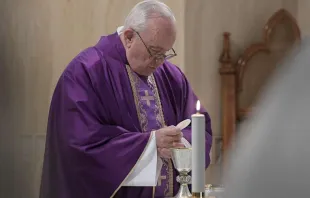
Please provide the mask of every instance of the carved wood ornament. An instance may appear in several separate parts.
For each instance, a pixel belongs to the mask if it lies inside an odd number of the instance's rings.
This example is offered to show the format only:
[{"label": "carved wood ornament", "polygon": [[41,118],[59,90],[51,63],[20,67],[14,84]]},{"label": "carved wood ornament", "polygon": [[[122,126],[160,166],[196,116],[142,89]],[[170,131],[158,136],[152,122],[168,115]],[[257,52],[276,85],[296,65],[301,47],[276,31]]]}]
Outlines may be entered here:
[{"label": "carved wood ornament", "polygon": [[[247,74],[247,70],[251,61],[251,67],[255,61],[254,57],[264,54],[268,57],[273,52],[271,48],[272,43],[276,38],[273,36],[276,29],[282,24],[286,24],[284,32],[289,32],[293,38],[293,42],[300,41],[300,30],[294,17],[289,12],[284,9],[281,9],[272,15],[263,28],[263,33],[261,42],[251,44],[246,48],[236,61],[233,61],[231,56],[230,39],[230,32],[225,32],[223,36],[223,49],[219,60],[220,64],[219,72],[221,76],[221,129],[223,140],[223,146],[222,150],[224,158],[227,151],[230,147],[232,142],[232,139],[235,134],[238,121],[243,120],[251,111],[251,106],[241,107],[239,106],[240,100],[240,95],[243,91],[245,85],[244,79]],[[263,82],[266,79],[262,79]]]}]

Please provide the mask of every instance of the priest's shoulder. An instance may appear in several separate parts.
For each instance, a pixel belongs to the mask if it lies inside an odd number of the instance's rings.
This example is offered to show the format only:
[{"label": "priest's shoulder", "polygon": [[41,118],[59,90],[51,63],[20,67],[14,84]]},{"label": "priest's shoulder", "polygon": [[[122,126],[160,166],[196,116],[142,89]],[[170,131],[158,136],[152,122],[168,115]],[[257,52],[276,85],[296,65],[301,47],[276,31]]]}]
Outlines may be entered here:
[{"label": "priest's shoulder", "polygon": [[171,81],[175,81],[177,83],[184,83],[184,81],[188,81],[187,80],[184,74],[180,68],[174,64],[168,61],[165,61],[161,68],[160,66],[158,71],[160,76],[164,75],[165,77],[166,75],[170,82]]},{"label": "priest's shoulder", "polygon": [[102,59],[99,53],[95,47],[90,47],[80,52],[77,56],[73,58],[66,68],[64,72],[64,73],[73,75],[77,75],[79,73],[87,73],[92,72],[90,73],[99,72],[104,67],[106,66],[106,60]]}]

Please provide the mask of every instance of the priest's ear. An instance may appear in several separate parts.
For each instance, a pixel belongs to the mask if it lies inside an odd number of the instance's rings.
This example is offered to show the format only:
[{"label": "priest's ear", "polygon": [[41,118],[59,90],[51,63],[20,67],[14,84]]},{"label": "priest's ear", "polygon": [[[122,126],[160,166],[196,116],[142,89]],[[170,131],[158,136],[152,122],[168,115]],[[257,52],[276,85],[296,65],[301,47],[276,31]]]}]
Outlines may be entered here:
[{"label": "priest's ear", "polygon": [[128,29],[124,31],[124,35],[125,43],[127,47],[130,47],[133,41],[133,39],[135,36],[135,32],[133,30],[129,29]]}]

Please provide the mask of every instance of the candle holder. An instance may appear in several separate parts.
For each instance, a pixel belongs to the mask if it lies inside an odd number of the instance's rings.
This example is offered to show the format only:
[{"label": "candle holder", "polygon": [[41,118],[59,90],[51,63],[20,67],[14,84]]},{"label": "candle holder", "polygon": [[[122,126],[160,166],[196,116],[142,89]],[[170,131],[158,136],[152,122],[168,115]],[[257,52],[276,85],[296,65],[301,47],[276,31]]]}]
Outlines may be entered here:
[{"label": "candle holder", "polygon": [[190,148],[173,148],[171,149],[172,153],[172,160],[175,168],[178,172],[179,174],[176,179],[180,184],[180,188],[178,192],[174,198],[192,198],[192,195],[189,190],[188,186],[191,182],[191,177],[192,176],[188,175],[192,168],[192,149]]}]

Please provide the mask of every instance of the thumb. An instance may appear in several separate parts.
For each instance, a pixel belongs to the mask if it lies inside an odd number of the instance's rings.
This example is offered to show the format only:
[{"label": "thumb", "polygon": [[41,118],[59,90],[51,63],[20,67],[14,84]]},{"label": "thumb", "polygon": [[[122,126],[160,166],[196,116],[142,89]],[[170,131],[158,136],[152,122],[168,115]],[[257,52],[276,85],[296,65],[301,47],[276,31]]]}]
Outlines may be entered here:
[{"label": "thumb", "polygon": [[185,145],[182,143],[178,142],[174,142],[173,145],[174,148],[185,148]]}]

